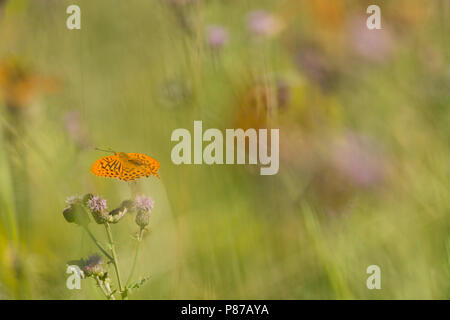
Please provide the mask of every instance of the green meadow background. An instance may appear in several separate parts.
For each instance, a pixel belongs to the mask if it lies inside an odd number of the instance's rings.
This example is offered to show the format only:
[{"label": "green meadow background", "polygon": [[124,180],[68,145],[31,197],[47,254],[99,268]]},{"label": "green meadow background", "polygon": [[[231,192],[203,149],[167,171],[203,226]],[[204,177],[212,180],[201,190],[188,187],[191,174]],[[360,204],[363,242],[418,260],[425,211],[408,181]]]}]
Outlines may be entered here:
[{"label": "green meadow background", "polygon": [[[138,180],[137,189],[155,200],[148,232],[144,238],[136,275],[150,276],[150,280],[130,297],[136,299],[450,299],[450,68],[449,40],[450,2],[443,0],[354,1],[350,0],[203,0],[12,0],[0,2],[0,299],[103,299],[92,278],[82,281],[82,290],[67,290],[66,262],[98,252],[82,228],[63,220],[66,197],[90,192],[106,198],[111,209],[132,196],[130,185],[119,180],[97,177],[89,173],[92,162],[108,153],[96,151],[95,147],[148,154],[161,162],[160,177]],[[237,165],[174,165],[171,160],[171,131],[187,127],[192,133],[194,120],[203,120],[203,128],[280,128],[280,167],[278,175],[260,176],[257,166]],[[131,236],[137,230],[133,216],[127,216],[113,227],[124,279],[130,268],[135,244]],[[365,26],[367,6],[375,3],[381,7],[382,30],[369,31]],[[66,29],[66,7],[74,3],[81,7],[81,30]],[[370,264],[381,267],[381,290],[368,290],[366,269]],[[102,226],[90,225],[101,241],[107,241]]]}]

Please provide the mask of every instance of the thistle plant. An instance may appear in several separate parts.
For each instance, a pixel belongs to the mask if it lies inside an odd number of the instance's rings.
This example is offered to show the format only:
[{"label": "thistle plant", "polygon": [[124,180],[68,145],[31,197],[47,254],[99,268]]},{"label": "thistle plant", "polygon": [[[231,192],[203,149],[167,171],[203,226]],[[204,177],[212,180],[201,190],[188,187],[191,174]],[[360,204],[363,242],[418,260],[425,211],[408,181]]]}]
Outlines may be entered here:
[{"label": "thistle plant", "polygon": [[[72,196],[66,199],[67,207],[63,210],[63,215],[66,221],[70,223],[74,223],[82,227],[99,250],[103,257],[97,253],[85,259],[69,261],[68,265],[76,265],[80,268],[82,275],[82,279],[92,278],[105,297],[110,300],[114,300],[118,297],[123,299],[127,299],[132,290],[136,289],[143,285],[149,278],[141,278],[136,282],[132,282],[138,259],[140,243],[142,240],[150,219],[150,215],[154,204],[152,199],[143,195],[138,196],[132,200],[125,200],[116,208],[109,211],[107,205],[107,201],[99,196],[91,194],[87,194],[83,196]],[[126,215],[136,214],[135,221],[137,226],[136,241],[136,249],[133,262],[129,276],[125,282],[121,275],[119,263],[119,258],[117,254],[116,247],[111,229],[111,224],[118,224]],[[108,241],[106,245],[100,242],[91,231],[90,226],[93,220],[97,225],[103,225]],[[114,270],[116,283],[111,279],[109,267],[112,266]]]}]

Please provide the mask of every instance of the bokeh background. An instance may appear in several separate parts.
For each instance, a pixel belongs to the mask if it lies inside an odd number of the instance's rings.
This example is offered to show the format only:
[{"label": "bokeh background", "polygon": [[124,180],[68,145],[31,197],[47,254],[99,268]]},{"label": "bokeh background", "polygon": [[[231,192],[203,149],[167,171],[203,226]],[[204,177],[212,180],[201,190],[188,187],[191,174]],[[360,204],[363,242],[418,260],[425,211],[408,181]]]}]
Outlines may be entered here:
[{"label": "bokeh background", "polygon": [[[88,256],[97,251],[81,228],[64,220],[62,214],[67,196],[91,192],[105,197],[111,209],[130,196],[130,186],[126,182],[93,176],[89,170],[92,162],[107,154],[93,149],[97,147],[147,154],[161,161],[160,178],[140,179],[136,188],[156,201],[136,273],[151,278],[132,298],[139,299],[450,299],[450,125],[449,0],[397,0],[393,1],[307,0],[144,0],[0,0],[0,299],[103,299],[92,280],[82,281],[82,290],[66,289],[66,261]],[[258,167],[241,165],[174,165],[170,159],[172,130],[179,128],[193,129],[193,120],[203,120],[203,128],[280,128],[280,170],[276,176],[260,176]],[[135,217],[126,217],[113,227],[123,274],[129,270],[134,248]],[[367,6],[375,3],[381,7],[382,29],[371,31],[365,27]],[[66,29],[66,7],[72,3],[81,7],[81,30]],[[366,267],[374,264],[381,267],[381,290],[366,289]],[[103,228],[92,225],[93,232],[104,242]]]}]

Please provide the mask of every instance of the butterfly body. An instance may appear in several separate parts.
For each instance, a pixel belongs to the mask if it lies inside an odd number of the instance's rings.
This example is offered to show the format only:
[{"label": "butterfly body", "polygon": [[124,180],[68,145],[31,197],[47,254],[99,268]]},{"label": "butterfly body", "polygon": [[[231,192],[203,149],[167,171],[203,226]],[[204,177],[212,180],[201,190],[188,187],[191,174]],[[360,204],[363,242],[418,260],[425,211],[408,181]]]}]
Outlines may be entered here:
[{"label": "butterfly body", "polygon": [[138,153],[115,152],[113,156],[106,156],[99,159],[95,162],[91,168],[92,173],[99,176],[117,178],[123,181],[130,181],[138,179],[145,176],[146,177],[153,175],[159,178],[159,176],[157,172],[160,166],[158,161],[146,155]]}]

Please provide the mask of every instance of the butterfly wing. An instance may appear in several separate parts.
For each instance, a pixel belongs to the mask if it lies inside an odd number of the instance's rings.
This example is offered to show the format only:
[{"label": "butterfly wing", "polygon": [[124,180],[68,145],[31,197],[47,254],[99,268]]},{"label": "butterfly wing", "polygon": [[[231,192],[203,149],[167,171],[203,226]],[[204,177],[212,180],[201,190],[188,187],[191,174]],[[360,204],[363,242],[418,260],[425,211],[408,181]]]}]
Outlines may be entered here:
[{"label": "butterfly wing", "polygon": [[127,165],[123,169],[120,179],[125,181],[134,180],[144,176],[147,177],[151,175],[154,175],[159,178],[159,176],[157,172],[161,164],[155,159],[143,154],[137,153],[127,153],[128,158]]},{"label": "butterfly wing", "polygon": [[92,173],[98,176],[109,177],[116,178],[114,177],[120,178],[123,170],[123,164],[118,156],[114,155],[115,156],[106,156],[99,159],[92,165],[91,170]]}]

